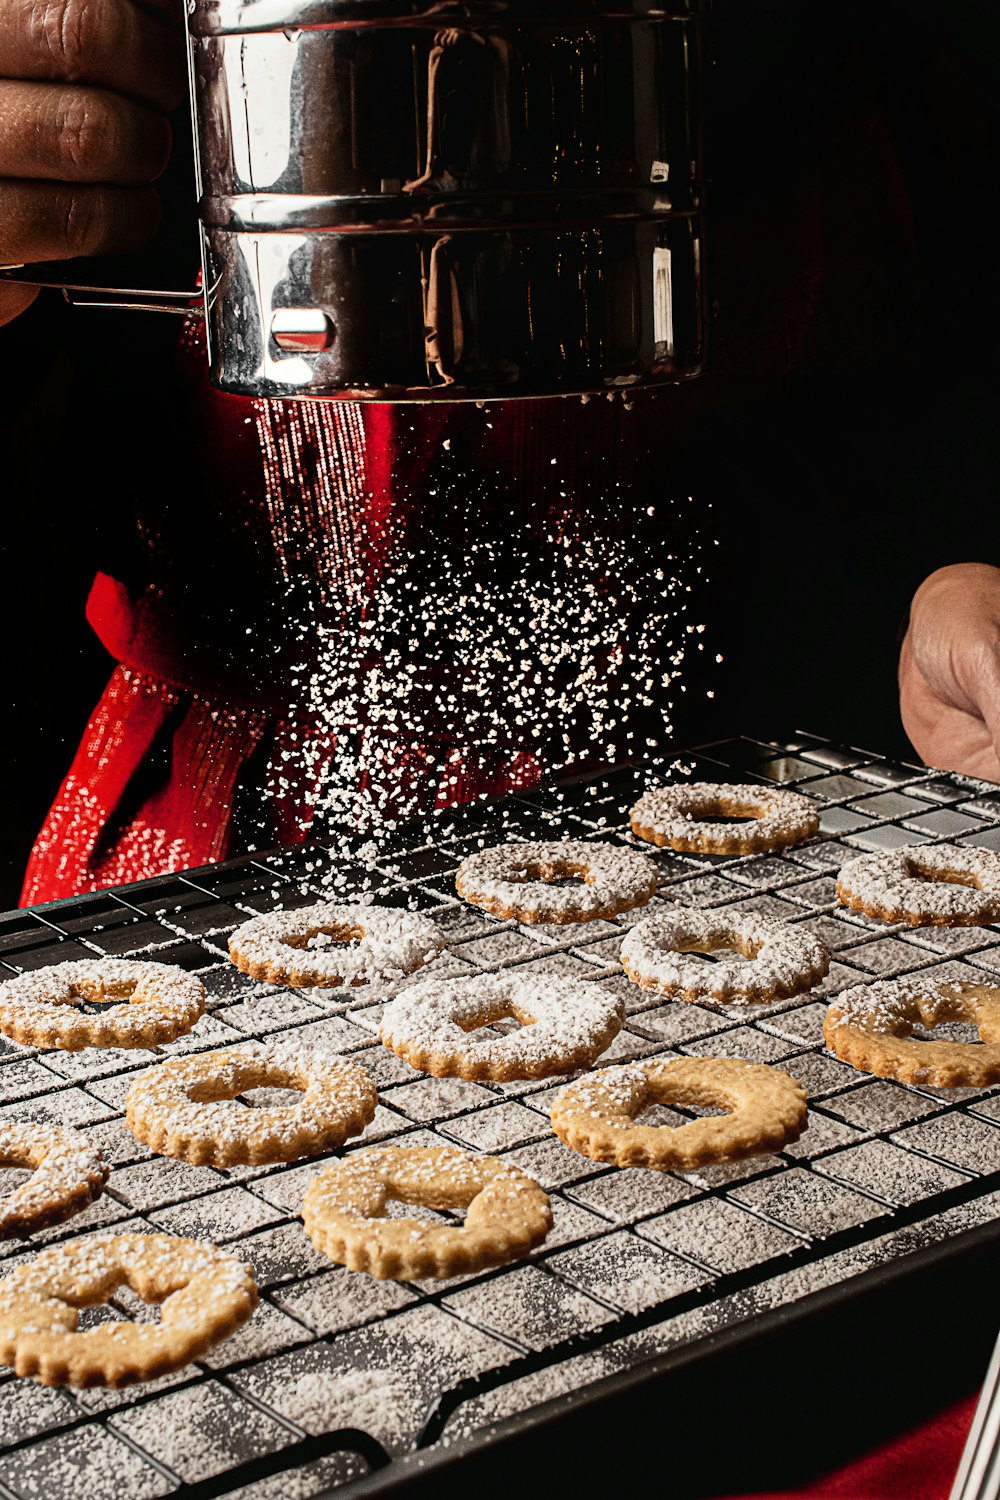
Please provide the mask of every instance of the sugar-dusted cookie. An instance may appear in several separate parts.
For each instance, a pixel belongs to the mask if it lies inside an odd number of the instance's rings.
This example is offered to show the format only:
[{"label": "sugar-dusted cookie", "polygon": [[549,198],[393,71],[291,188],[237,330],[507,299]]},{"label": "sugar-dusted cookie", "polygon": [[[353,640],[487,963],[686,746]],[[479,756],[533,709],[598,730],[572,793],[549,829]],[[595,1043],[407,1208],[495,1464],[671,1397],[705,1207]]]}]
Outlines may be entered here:
[{"label": "sugar-dusted cookie", "polygon": [[[403,991],[384,1011],[378,1033],[384,1045],[419,1069],[432,1075],[504,1081],[560,1075],[590,1065],[608,1046],[624,1022],[624,1002],[596,983],[515,973],[422,981]],[[510,1016],[520,1022],[520,1027],[503,1035],[476,1035],[478,1030]]]},{"label": "sugar-dusted cookie", "polygon": [[[160,962],[106,958],[71,961],[24,973],[0,985],[0,1031],[25,1045],[74,1051],[89,1047],[146,1048],[170,1041],[191,1030],[205,1010],[205,988],[198,979],[183,970]],[[107,1008],[88,1013],[79,1008],[87,1002]]]},{"label": "sugar-dusted cookie", "polygon": [[333,987],[399,979],[435,958],[442,950],[444,940],[432,920],[409,911],[381,906],[320,903],[290,911],[277,911],[251,919],[236,929],[229,940],[229,955],[236,967],[253,978],[291,987]]},{"label": "sugar-dusted cookie", "polygon": [[[802,925],[777,923],[754,914],[672,907],[664,912],[641,920],[627,935],[621,946],[621,962],[629,978],[642,988],[688,1001],[761,1002],[797,994],[821,980],[828,970],[831,955],[822,943]],[[693,953],[710,953],[720,948],[736,949],[748,960],[724,959],[711,963],[689,956]]]},{"label": "sugar-dusted cookie", "polygon": [[726,854],[748,854],[778,849],[803,842],[819,829],[819,815],[815,804],[810,798],[781,789],[749,784],[721,784],[700,782],[657,787],[645,793],[630,811],[631,831],[649,842],[683,852]]},{"label": "sugar-dusted cookie", "polygon": [[75,1130],[48,1124],[1,1120],[0,1125],[0,1167],[31,1168],[32,1176],[12,1192],[0,1198],[0,1238],[23,1237],[64,1221],[87,1207],[101,1195],[110,1170],[100,1151]]},{"label": "sugar-dusted cookie", "polygon": [[[560,924],[605,919],[649,902],[657,887],[656,862],[633,848],[583,840],[568,840],[556,842],[500,844],[464,859],[456,875],[456,887],[461,898],[496,916],[527,924],[544,923]],[[573,879],[571,886],[556,883]]]},{"label": "sugar-dusted cookie", "polygon": [[[1000,988],[985,984],[965,983],[956,985],[924,983],[917,976],[856,986],[841,992],[829,1007],[824,1025],[824,1039],[829,1050],[861,1071],[911,1084],[942,1088],[981,1087],[1000,1081]],[[916,1026],[932,1027],[953,1021],[975,1024],[981,1041],[920,1040],[912,1035]]]},{"label": "sugar-dusted cookie", "polygon": [[[360,1133],[374,1116],[378,1095],[373,1081],[361,1066],[326,1050],[288,1045],[252,1044],[241,1048],[168,1059],[141,1076],[130,1087],[126,1101],[126,1123],[136,1138],[160,1153],[196,1164],[220,1167],[283,1161],[337,1149],[348,1137]],[[301,1089],[301,1099],[293,1105],[258,1108],[240,1102],[236,1095],[258,1087]]]},{"label": "sugar-dusted cookie", "polygon": [[990,850],[950,844],[921,844],[864,854],[841,867],[836,889],[837,900],[852,909],[889,922],[905,922],[914,926],[980,925],[1000,921],[1000,853]]},{"label": "sugar-dusted cookie", "polygon": [[[46,1385],[119,1387],[164,1376],[193,1361],[248,1320],[258,1303],[257,1287],[250,1267],[214,1245],[164,1234],[87,1237],[45,1249],[0,1282],[0,1362]],[[145,1302],[163,1304],[160,1322],[106,1322],[78,1332],[78,1310],[101,1303],[126,1284]]]}]

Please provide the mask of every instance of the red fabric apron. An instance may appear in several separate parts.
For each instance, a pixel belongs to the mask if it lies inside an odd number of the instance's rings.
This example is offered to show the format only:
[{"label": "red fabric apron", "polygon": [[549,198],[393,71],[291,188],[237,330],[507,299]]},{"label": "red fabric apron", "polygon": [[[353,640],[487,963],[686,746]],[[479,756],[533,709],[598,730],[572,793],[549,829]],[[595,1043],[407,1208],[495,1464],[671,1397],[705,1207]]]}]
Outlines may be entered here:
[{"label": "red fabric apron", "polygon": [[877,1448],[860,1459],[816,1481],[803,1489],[725,1497],[725,1500],[947,1500],[971,1424],[977,1398],[970,1397],[950,1407],[938,1417]]}]

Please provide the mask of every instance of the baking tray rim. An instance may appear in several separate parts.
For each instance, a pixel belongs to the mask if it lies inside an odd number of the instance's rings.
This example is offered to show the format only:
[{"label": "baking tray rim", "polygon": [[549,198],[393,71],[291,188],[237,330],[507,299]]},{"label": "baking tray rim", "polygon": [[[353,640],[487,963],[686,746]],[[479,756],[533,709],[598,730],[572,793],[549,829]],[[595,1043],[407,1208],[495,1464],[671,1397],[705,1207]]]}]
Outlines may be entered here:
[{"label": "baking tray rim", "polygon": [[554,1424],[562,1416],[599,1408],[609,1399],[652,1384],[665,1375],[675,1375],[714,1356],[733,1353],[758,1338],[803,1325],[837,1305],[876,1295],[900,1284],[941,1270],[950,1261],[963,1259],[1000,1242],[1000,1220],[993,1220],[834,1282],[780,1306],[759,1313],[597,1379],[571,1391],[555,1395],[444,1444],[436,1442],[405,1455],[346,1484],[319,1491],[313,1500],[326,1500],[402,1493],[418,1475],[422,1479],[452,1472],[468,1453],[504,1448],[526,1434]]}]

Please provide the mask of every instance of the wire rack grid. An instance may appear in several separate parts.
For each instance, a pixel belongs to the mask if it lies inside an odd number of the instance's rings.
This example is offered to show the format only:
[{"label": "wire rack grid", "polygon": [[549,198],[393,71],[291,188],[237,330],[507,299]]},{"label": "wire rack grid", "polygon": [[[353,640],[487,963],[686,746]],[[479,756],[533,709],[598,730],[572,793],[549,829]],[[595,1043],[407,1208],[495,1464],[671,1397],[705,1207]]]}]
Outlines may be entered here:
[{"label": "wire rack grid", "polygon": [[[293,1500],[351,1486],[365,1474],[398,1472],[417,1453],[473,1443],[493,1426],[709,1335],[990,1223],[1000,1208],[1000,1097],[993,1091],[919,1089],[865,1077],[823,1051],[822,1022],[828,997],[848,985],[902,974],[989,982],[1000,973],[1000,939],[995,928],[900,929],[836,907],[835,872],[855,852],[942,839],[1000,850],[1000,791],[803,735],[777,743],[736,739],[701,747],[670,767],[656,763],[441,816],[433,831],[404,835],[375,868],[346,868],[316,846],[188,872],[0,917],[2,974],[93,955],[152,957],[197,973],[207,987],[209,1010],[190,1035],[152,1051],[40,1052],[0,1039],[0,1117],[79,1125],[114,1165],[104,1196],[85,1213],[31,1242],[0,1242],[0,1274],[32,1256],[37,1246],[97,1232],[164,1231],[215,1240],[252,1262],[262,1291],[260,1310],[240,1332],[179,1374],[119,1392],[51,1390],[0,1372],[0,1496],[69,1498],[84,1478],[90,1500],[129,1495]],[[685,1174],[605,1168],[566,1149],[552,1133],[547,1111],[560,1079],[501,1085],[424,1077],[378,1044],[377,1024],[390,990],[296,991],[250,981],[227,962],[226,937],[247,915],[328,898],[335,867],[338,897],[367,888],[376,901],[426,911],[442,926],[448,944],[433,972],[457,977],[501,970],[568,976],[614,988],[626,1002],[627,1022],[600,1062],[668,1055],[736,1056],[782,1066],[804,1083],[810,1096],[809,1130],[783,1153]],[[161,1057],[292,1036],[333,1047],[369,1068],[381,1094],[375,1119],[347,1152],[377,1141],[455,1145],[505,1156],[536,1176],[551,1195],[556,1225],[545,1244],[519,1265],[444,1282],[382,1283],[332,1265],[313,1249],[297,1216],[305,1189],[324,1161],[221,1171],[154,1156],[124,1128],[124,1095],[134,1074]],[[645,785],[677,777],[787,785],[820,802],[819,838],[779,856],[732,858],[658,852],[662,901],[761,914],[813,929],[834,953],[829,977],[812,993],[756,1007],[667,1003],[627,982],[617,959],[623,931],[650,909],[580,926],[523,927],[490,918],[456,900],[452,876],[462,856],[501,838],[575,838],[632,842],[626,812]],[[127,1291],[88,1317],[156,1316]]]}]

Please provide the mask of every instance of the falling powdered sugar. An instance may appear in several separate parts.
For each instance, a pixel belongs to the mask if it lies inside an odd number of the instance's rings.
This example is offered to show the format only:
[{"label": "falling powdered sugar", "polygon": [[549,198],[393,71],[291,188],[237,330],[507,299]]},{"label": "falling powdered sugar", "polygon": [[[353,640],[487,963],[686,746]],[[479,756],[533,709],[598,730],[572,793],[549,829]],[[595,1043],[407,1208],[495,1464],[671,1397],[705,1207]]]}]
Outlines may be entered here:
[{"label": "falling powdered sugar", "polygon": [[338,581],[304,578],[300,553],[289,567],[284,632],[294,645],[286,729],[277,737],[266,772],[265,798],[279,808],[288,801],[317,838],[330,842],[331,859],[316,861],[316,878],[331,895],[345,887],[345,859],[373,867],[401,824],[431,826],[443,808],[533,786],[545,775],[583,761],[608,764],[671,740],[683,666],[706,649],[705,626],[693,614],[711,541],[698,528],[708,505],[689,496],[665,497],[655,507],[614,476],[606,486],[584,477],[577,495],[562,487],[556,465],[545,501],[521,512],[507,489],[486,495],[494,476],[462,471],[457,444],[429,489],[393,498],[400,515],[373,513],[330,562]]}]

